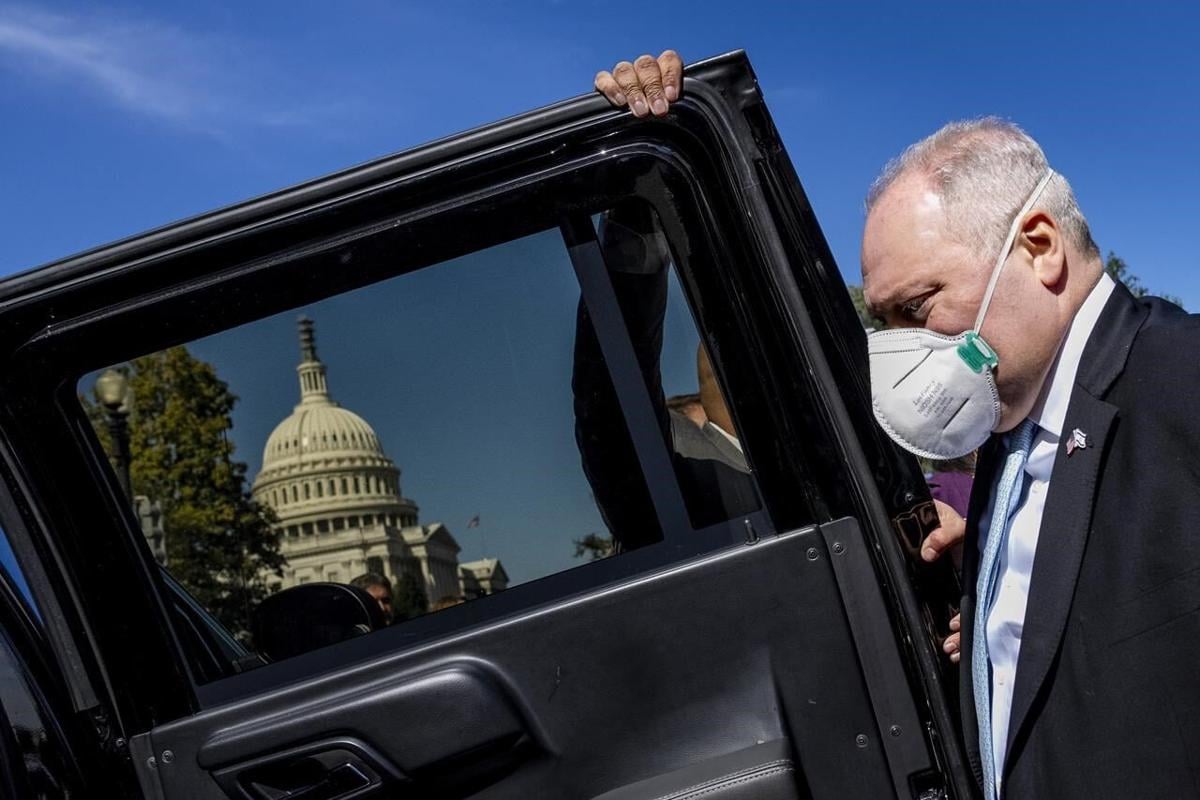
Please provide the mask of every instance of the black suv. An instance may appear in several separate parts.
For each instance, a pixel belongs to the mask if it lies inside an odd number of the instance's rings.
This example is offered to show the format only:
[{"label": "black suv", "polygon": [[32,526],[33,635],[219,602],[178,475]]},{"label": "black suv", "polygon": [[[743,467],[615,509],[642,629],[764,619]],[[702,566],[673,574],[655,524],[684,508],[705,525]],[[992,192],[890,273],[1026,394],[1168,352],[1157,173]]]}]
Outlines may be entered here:
[{"label": "black suv", "polygon": [[937,646],[959,592],[950,566],[922,564],[916,546],[937,521],[917,462],[882,437],[871,415],[863,330],[743,53],[689,66],[683,96],[666,118],[641,120],[587,95],[80,255],[0,282],[0,542],[16,555],[0,582],[0,794],[6,797],[283,798],[622,798],[964,798],[976,791],[957,742],[955,681]]}]

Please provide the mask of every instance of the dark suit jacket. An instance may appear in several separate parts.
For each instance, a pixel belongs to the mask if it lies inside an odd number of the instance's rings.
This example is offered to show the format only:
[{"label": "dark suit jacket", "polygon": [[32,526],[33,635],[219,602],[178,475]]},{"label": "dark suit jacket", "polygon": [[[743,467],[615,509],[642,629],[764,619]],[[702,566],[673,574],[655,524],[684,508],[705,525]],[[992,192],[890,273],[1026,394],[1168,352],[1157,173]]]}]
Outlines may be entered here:
[{"label": "dark suit jacket", "polygon": [[[1003,786],[1007,799],[1200,798],[1200,318],[1158,299],[1137,300],[1118,283],[1085,347],[1065,419],[1063,441],[1077,428],[1087,434],[1088,446],[1068,456],[1063,446],[1055,459],[1036,554],[1017,670]],[[978,737],[969,665],[979,551],[977,529],[998,466],[998,436],[982,452],[969,514],[964,566],[962,704],[967,752],[979,779]]]}]

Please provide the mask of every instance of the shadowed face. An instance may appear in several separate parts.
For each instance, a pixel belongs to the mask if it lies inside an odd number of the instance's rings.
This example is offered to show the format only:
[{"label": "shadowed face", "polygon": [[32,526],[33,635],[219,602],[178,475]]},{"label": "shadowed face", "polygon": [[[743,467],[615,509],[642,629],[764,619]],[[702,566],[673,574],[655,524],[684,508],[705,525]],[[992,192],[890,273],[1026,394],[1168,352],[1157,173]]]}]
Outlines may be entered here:
[{"label": "shadowed face", "polygon": [[378,603],[387,621],[390,625],[393,619],[392,594],[390,589],[382,585],[377,584],[369,586],[366,590]]},{"label": "shadowed face", "polygon": [[[921,175],[903,175],[877,200],[866,221],[862,249],[863,289],[868,307],[890,327],[918,327],[953,336],[973,328],[997,254],[980,254],[957,239],[947,225],[945,207]],[[1010,430],[1030,412],[1070,319],[1062,294],[1066,284],[1064,245],[1055,221],[1036,207],[1023,218],[1012,252],[1008,255],[980,333],[999,356],[995,377],[1001,401],[1000,431]]]}]

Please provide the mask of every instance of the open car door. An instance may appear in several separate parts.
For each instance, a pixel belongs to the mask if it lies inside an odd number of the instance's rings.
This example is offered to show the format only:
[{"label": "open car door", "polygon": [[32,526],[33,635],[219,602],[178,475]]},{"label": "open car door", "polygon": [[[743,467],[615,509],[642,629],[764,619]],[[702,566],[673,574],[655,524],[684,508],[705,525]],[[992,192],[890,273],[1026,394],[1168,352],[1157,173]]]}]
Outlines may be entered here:
[{"label": "open car door", "polygon": [[103,750],[105,789],[155,798],[600,798],[608,800],[970,797],[974,787],[957,746],[952,678],[935,645],[956,596],[949,568],[920,566],[915,547],[935,519],[916,463],[881,438],[870,417],[863,333],[742,53],[690,66],[682,99],[665,119],[640,120],[585,96],[72,258],[0,283],[0,413],[4,482],[0,515],[43,612],[47,645]]}]

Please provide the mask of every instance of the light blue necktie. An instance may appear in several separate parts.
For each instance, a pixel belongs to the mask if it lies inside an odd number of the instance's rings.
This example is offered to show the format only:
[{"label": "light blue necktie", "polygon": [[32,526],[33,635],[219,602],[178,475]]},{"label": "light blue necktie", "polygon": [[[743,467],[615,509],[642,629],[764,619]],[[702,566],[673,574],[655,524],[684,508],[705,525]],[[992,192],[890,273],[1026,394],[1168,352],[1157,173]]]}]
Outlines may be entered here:
[{"label": "light blue necktie", "polygon": [[1018,504],[1024,477],[1024,470],[1037,426],[1032,420],[1026,419],[1017,426],[1008,437],[1008,452],[996,490],[995,501],[985,544],[981,555],[977,585],[971,666],[974,700],[978,722],[980,754],[983,769],[985,800],[997,800],[997,771],[1003,765],[995,765],[992,737],[991,690],[991,669],[987,638],[987,620],[993,605],[1000,555],[1007,541],[1012,518]]}]

